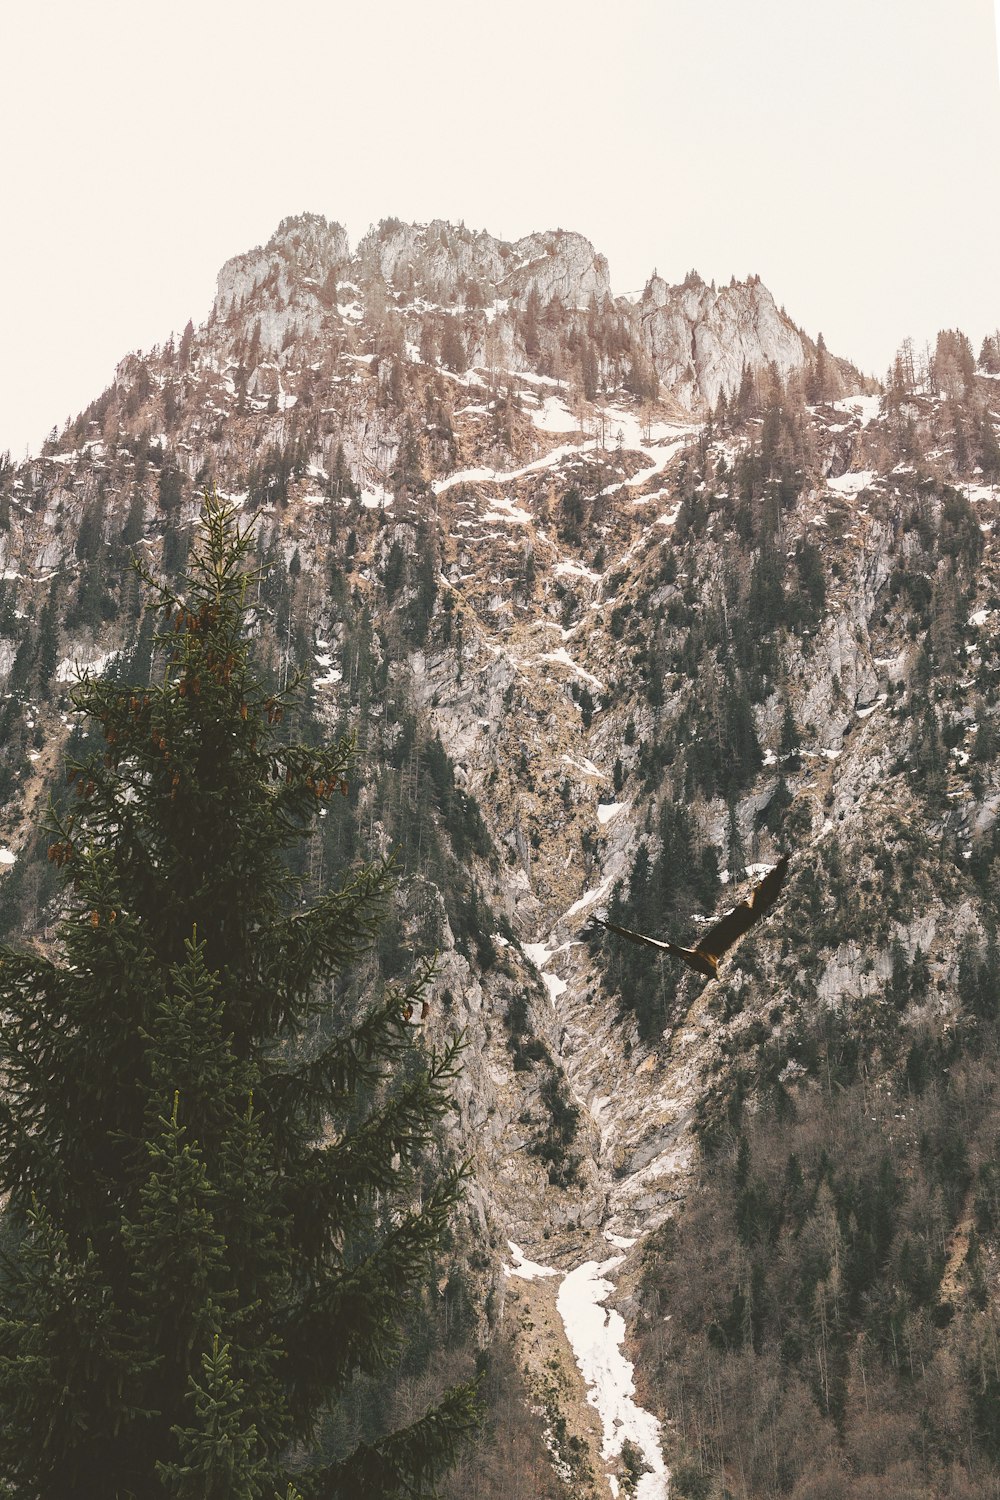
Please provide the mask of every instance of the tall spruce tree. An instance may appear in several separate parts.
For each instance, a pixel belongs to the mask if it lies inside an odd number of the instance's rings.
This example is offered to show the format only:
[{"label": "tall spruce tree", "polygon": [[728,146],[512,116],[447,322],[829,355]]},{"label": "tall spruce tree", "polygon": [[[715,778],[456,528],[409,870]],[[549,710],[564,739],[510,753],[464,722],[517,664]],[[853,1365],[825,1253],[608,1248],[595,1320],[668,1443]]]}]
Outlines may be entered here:
[{"label": "tall spruce tree", "polygon": [[331,977],[357,960],[375,934],[387,870],[367,866],[307,909],[283,859],[348,773],[349,745],[319,751],[282,742],[280,726],[295,690],[270,696],[253,669],[247,639],[252,532],[212,499],[181,591],[154,584],[167,662],[162,685],[146,690],[92,678],[79,684],[75,701],[103,741],[100,755],[68,765],[71,811],[53,812],[51,855],[67,886],[55,951],[0,951],[0,1189],[6,1200],[0,1273],[0,1474],[18,1500],[100,1496],[104,1500],[243,1500],[287,1494],[348,1500],[433,1494],[436,1477],[476,1418],[475,1390],[457,1386],[416,1423],[332,1461],[315,1454],[316,1425],[358,1372],[382,1371],[397,1357],[406,1298],[447,1229],[462,1173],[445,1169],[417,1211],[413,1175],[447,1103],[457,1047],[414,1057],[402,1011],[422,998],[429,970],[339,1022],[331,1008]]}]

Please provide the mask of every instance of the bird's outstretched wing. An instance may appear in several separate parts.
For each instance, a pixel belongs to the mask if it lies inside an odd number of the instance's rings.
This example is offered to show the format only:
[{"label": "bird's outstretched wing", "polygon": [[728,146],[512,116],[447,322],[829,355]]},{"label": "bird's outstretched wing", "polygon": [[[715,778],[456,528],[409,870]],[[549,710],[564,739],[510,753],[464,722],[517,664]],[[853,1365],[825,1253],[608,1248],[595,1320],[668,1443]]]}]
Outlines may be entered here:
[{"label": "bird's outstretched wing", "polygon": [[714,977],[716,970],[716,964],[714,960],[697,950],[688,949],[667,941],[661,941],[625,928],[606,919],[594,917],[592,922],[637,944],[644,945],[679,958],[695,970],[709,977]]},{"label": "bird's outstretched wing", "polygon": [[699,937],[696,951],[717,962],[751,926],[755,924],[773,905],[783,885],[790,857],[785,854],[751,892],[747,897],[726,913]]},{"label": "bird's outstretched wing", "polygon": [[609,920],[595,916],[591,919],[593,925],[607,929],[635,943],[647,946],[661,952],[674,952],[674,945],[667,941],[661,941],[625,928]]},{"label": "bird's outstretched wing", "polygon": [[606,919],[593,917],[594,923],[631,941],[677,957],[696,971],[711,978],[716,977],[719,960],[751,926],[761,918],[775,902],[784,882],[790,858],[785,854],[751,892],[747,897],[726,913],[702,935],[694,949],[688,949],[667,941],[658,940],[622,927]]}]

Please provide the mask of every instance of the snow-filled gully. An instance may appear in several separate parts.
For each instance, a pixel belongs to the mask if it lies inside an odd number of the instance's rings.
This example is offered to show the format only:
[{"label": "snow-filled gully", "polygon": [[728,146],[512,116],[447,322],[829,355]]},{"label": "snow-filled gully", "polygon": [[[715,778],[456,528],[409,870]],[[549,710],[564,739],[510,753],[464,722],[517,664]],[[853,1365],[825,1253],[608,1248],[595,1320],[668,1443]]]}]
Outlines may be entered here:
[{"label": "snow-filled gully", "polygon": [[[588,1400],[600,1416],[603,1428],[602,1458],[606,1461],[618,1458],[627,1439],[640,1451],[648,1468],[635,1487],[635,1500],[667,1500],[668,1476],[660,1445],[660,1425],[657,1419],[634,1402],[633,1368],[620,1349],[625,1333],[625,1321],[617,1311],[602,1306],[613,1287],[607,1275],[622,1263],[624,1256],[616,1256],[602,1263],[587,1261],[564,1277],[557,1296],[557,1307],[588,1390]],[[619,1487],[613,1475],[607,1476],[613,1495],[617,1496]]]},{"label": "snow-filled gully", "polygon": [[[669,1478],[660,1443],[660,1422],[634,1402],[634,1369],[620,1349],[626,1332],[623,1316],[603,1305],[614,1286],[608,1276],[622,1264],[624,1255],[616,1255],[603,1262],[587,1261],[563,1276],[555,1303],[588,1391],[588,1400],[600,1416],[603,1430],[601,1457],[607,1465],[619,1459],[626,1440],[639,1450],[647,1467],[634,1492],[635,1500],[667,1500]],[[518,1246],[510,1244],[515,1266],[507,1268],[507,1274],[532,1279],[561,1274],[555,1270],[526,1260]],[[613,1497],[619,1495],[619,1482],[613,1473],[606,1475]],[[615,1243],[625,1250],[634,1242],[615,1237]]]}]

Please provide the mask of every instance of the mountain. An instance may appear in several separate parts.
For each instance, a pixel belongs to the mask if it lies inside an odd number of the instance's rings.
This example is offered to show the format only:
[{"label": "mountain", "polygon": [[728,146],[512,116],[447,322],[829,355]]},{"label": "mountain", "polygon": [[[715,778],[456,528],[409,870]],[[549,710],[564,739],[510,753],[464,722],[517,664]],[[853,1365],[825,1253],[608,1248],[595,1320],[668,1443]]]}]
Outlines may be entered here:
[{"label": "mountain", "polygon": [[[581,236],[559,230],[510,243],[456,225],[382,222],[352,250],[341,226],[309,214],[283,221],[267,245],[226,262],[208,320],[157,349],[122,359],[113,385],[33,459],[0,478],[0,671],[4,676],[0,914],[8,931],[45,937],[55,887],[36,826],[74,726],[65,694],[77,663],[146,683],[156,655],[130,555],[178,573],[207,485],[259,517],[258,653],[278,680],[302,670],[310,692],[297,734],[356,734],[359,770],[350,796],[318,827],[301,872],[314,889],[362,852],[398,850],[399,896],[360,987],[403,971],[416,951],[441,954],[429,1036],[464,1027],[469,1039],[449,1142],[474,1163],[466,1220],[397,1383],[360,1393],[350,1419],[363,1428],[385,1402],[401,1408],[483,1347],[500,1445],[477,1450],[452,1492],[523,1496],[664,1492],[662,1442],[678,1495],[995,1494],[1000,1387],[995,1374],[997,953],[997,504],[1000,349],[946,330],[924,364],[905,344],[883,390],[796,327],[756,277],[717,290],[692,273],[674,288],[654,274],[637,297],[613,297],[606,260]],[[792,861],[783,899],[709,983],[586,930],[591,912],[682,942],[785,850]],[[613,1296],[626,1321],[605,1323],[601,1300]]]}]

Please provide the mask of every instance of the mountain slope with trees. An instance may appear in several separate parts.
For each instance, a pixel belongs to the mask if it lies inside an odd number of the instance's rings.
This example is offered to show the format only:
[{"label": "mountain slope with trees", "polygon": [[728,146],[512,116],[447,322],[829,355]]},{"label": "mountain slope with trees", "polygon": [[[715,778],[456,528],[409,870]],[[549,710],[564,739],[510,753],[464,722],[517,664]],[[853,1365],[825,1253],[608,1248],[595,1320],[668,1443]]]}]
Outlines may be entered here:
[{"label": "mountain slope with trees", "polygon": [[[140,694],[163,672],[131,551],[175,579],[183,572],[204,488],[213,484],[254,522],[253,653],[271,697],[301,671],[305,696],[281,729],[310,746],[354,736],[355,770],[288,864],[315,900],[359,860],[394,856],[399,879],[373,947],[344,1001],[438,953],[425,1036],[468,1033],[444,1148],[473,1163],[465,1208],[413,1315],[401,1370],[360,1387],[335,1419],[343,1441],[368,1440],[383,1409],[401,1420],[432,1390],[436,1365],[460,1373],[479,1349],[494,1423],[524,1457],[516,1483],[602,1497],[609,1487],[578,1372],[558,1336],[553,1277],[512,1297],[508,1240],[558,1272],[607,1256],[607,1235],[639,1240],[619,1274],[645,1401],[665,1419],[669,1455],[691,1491],[757,1493],[874,1483],[862,1448],[887,1411],[905,1410],[892,1451],[898,1481],[990,1493],[989,1376],[957,1346],[987,1328],[994,1232],[988,1213],[961,1253],[987,1158],[997,843],[997,349],[949,329],[925,352],[904,344],[881,389],[796,328],[755,278],[726,288],[652,281],[638,300],[611,297],[606,264],[582,237],[556,231],[509,245],[461,226],[381,224],[352,252],[339,227],[306,215],[223,268],[211,317],[159,349],[123,359],[112,386],[29,462],[0,475],[0,671],[5,672],[2,828],[13,862],[0,872],[0,913],[8,930],[51,940],[59,909],[56,872],[33,830],[64,746],[85,750],[66,692],[78,662]],[[585,937],[591,911],[682,943],[784,850],[792,859],[783,900],[707,986],[649,954]],[[720,1389],[755,1369],[773,1395],[770,1449],[750,1459],[745,1431],[707,1425]],[[905,1327],[958,1415],[933,1442],[917,1420],[908,1364],[872,1342]],[[793,1443],[775,1468],[795,1411],[812,1413],[826,1437],[813,1465]],[[959,1128],[968,1156],[957,1197],[932,1162]],[[471,1470],[484,1498],[514,1484],[495,1449]],[[718,1263],[705,1264],[695,1229],[718,1222]],[[920,1205],[934,1201],[930,1239],[920,1237]],[[905,1290],[892,1315],[875,1311],[898,1284]]]}]

